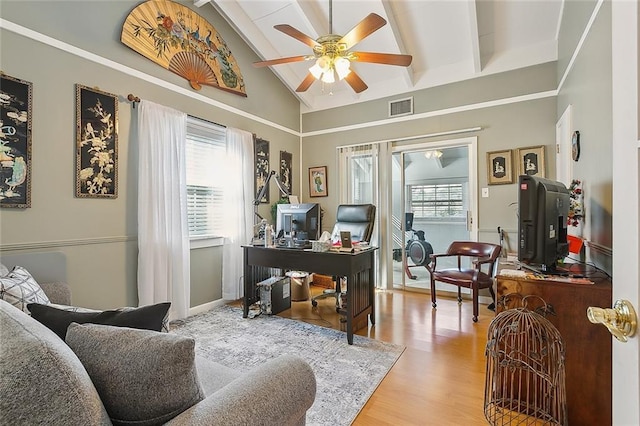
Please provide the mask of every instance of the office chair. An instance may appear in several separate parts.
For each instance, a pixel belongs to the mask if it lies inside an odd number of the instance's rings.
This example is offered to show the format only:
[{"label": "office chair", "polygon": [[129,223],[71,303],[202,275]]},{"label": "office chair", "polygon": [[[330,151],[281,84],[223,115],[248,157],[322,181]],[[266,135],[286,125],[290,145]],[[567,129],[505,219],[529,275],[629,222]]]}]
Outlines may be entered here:
[{"label": "office chair", "polygon": [[[332,241],[336,238],[340,238],[340,231],[350,231],[352,241],[370,242],[374,226],[376,207],[372,204],[358,204],[346,205],[338,205],[335,225],[332,234]],[[318,300],[330,297],[335,297],[336,301],[336,310],[340,310],[340,305],[342,293],[341,282],[341,277],[334,277],[335,283],[335,289],[327,289],[323,293],[312,298],[311,303],[315,308]]]},{"label": "office chair", "polygon": [[[493,281],[497,271],[498,259],[501,249],[499,245],[488,243],[465,241],[454,241],[444,254],[431,254],[432,264],[427,266],[431,276],[431,294],[432,306],[436,308],[436,297],[435,282],[439,281],[458,286],[458,302],[462,304],[461,289],[463,287],[472,289],[473,307],[473,321],[478,322],[478,294],[480,289],[488,288],[495,303],[495,294],[493,288]],[[437,269],[437,260],[447,257],[457,257],[457,268]],[[473,268],[462,268],[462,261],[464,257],[478,259],[472,260]],[[488,265],[487,272],[482,271],[483,265]]]}]

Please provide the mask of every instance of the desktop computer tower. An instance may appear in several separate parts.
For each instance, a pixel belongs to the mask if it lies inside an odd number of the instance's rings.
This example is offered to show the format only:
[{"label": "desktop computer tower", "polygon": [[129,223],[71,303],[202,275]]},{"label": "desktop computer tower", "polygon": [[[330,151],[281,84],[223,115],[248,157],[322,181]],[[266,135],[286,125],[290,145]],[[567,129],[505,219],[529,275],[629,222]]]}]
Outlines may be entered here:
[{"label": "desktop computer tower", "polygon": [[268,315],[277,314],[283,311],[291,308],[291,290],[289,277],[283,277],[273,276],[257,284],[259,291],[261,313],[264,313]]}]

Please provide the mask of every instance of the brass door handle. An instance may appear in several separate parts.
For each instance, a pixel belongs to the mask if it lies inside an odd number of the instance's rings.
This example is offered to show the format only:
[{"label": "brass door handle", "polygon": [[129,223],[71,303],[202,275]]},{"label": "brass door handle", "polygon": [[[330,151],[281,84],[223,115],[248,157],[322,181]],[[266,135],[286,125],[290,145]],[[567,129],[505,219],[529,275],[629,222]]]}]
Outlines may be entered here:
[{"label": "brass door handle", "polygon": [[587,316],[590,322],[597,324],[603,324],[616,339],[622,342],[627,342],[628,338],[634,336],[637,328],[637,315],[630,301],[624,300],[617,300],[612,308],[587,307]]}]

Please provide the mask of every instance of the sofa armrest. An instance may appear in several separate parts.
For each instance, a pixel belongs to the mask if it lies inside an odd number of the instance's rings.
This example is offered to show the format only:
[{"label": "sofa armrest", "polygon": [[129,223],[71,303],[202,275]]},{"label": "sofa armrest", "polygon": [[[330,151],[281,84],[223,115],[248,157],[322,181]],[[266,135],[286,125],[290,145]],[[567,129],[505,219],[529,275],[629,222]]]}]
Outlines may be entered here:
[{"label": "sofa armrest", "polygon": [[170,421],[167,425],[175,426],[190,425],[284,425],[304,425],[306,413],[315,400],[316,388],[315,376],[309,365],[300,357],[293,355],[283,355],[249,371]]},{"label": "sofa armrest", "polygon": [[71,290],[67,283],[63,282],[46,282],[44,283],[38,283],[44,292],[52,303],[64,305],[71,305]]}]

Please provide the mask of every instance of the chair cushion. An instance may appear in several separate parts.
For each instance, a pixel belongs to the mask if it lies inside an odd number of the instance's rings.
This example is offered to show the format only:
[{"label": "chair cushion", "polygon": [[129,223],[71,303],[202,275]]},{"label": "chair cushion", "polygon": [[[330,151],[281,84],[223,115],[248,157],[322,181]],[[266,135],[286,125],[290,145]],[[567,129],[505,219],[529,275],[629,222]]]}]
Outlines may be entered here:
[{"label": "chair cushion", "polygon": [[101,425],[110,424],[109,418],[92,382],[80,361],[69,347],[49,329],[5,301],[0,301],[0,425]]},{"label": "chair cushion", "polygon": [[39,303],[48,304],[50,301],[42,289],[36,281],[26,269],[20,266],[15,266],[11,272],[4,276],[0,276],[0,299],[4,300],[16,307],[24,312],[28,313],[27,304],[32,303]]},{"label": "chair cushion", "polygon": [[[473,276],[476,270],[474,269],[463,269],[459,270],[455,267],[450,269],[445,269],[431,272],[435,280],[468,288],[471,288]],[[478,288],[489,288],[493,283],[492,278],[484,272],[480,272],[478,276]]]},{"label": "chair cushion", "polygon": [[69,326],[66,342],[76,354],[84,366],[92,380],[114,425],[132,425],[141,426],[162,424],[204,399],[205,395],[199,384],[195,363],[195,341],[191,338],[153,331],[93,324],[74,324]]},{"label": "chair cushion", "polygon": [[73,322],[82,324],[90,323],[125,327],[157,331],[161,331],[163,326],[163,322],[170,306],[170,302],[166,302],[153,305],[148,305],[137,308],[123,308],[112,310],[87,312],[85,311],[73,311],[52,306],[33,303],[27,306],[33,318],[34,318],[55,332],[64,341],[68,326]]}]

